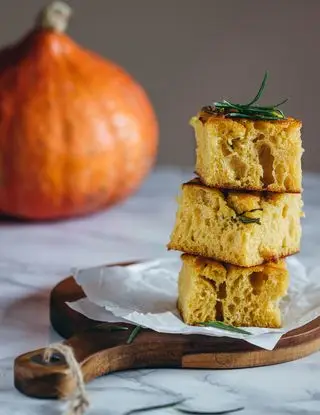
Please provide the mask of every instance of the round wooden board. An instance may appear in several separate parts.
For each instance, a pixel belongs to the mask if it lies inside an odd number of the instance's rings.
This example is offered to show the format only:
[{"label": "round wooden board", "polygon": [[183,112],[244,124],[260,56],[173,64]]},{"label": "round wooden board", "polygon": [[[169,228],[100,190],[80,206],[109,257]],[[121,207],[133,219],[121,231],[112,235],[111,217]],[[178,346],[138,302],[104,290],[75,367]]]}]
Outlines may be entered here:
[{"label": "round wooden board", "polygon": [[[182,347],[181,363],[177,367],[208,368],[230,368],[251,367],[275,364],[298,359],[308,355],[320,349],[320,317],[302,327],[287,333],[280,340],[274,350],[268,351],[252,345],[244,341],[227,338],[218,338],[195,335],[187,336],[157,333],[146,329],[143,337],[145,342],[161,342],[167,349],[171,343],[172,348]],[[83,291],[76,283],[73,278],[69,277],[58,284],[52,291],[50,305],[50,316],[52,325],[59,334],[66,338],[73,336],[78,333],[96,326],[99,322],[93,321],[67,307],[66,302],[74,301],[84,297]],[[146,354],[146,363],[139,367],[149,367]],[[166,360],[164,356],[162,360],[163,367],[166,367]],[[168,366],[172,366],[172,362],[168,362]]]}]

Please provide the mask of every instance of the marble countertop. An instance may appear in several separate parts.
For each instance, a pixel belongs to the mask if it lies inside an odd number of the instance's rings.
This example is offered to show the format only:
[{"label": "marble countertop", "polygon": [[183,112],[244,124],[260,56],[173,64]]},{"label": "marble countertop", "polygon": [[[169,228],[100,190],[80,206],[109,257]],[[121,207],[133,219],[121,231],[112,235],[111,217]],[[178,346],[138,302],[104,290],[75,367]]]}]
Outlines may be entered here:
[{"label": "marble countertop", "polygon": [[[124,203],[105,212],[84,218],[56,223],[31,224],[0,220],[0,415],[59,414],[65,404],[55,401],[46,401],[27,398],[13,388],[13,358],[22,353],[58,340],[59,336],[50,328],[48,304],[49,294],[51,287],[69,273],[71,266],[81,267],[134,259],[150,258],[163,255],[166,251],[165,245],[173,224],[176,207],[175,197],[178,192],[180,183],[191,177],[191,172],[172,169],[161,170],[157,169],[147,180],[139,192]],[[189,398],[190,407],[211,412],[239,407],[245,407],[240,413],[244,415],[271,414],[320,414],[320,352],[298,361],[269,367],[220,371],[210,370],[176,370],[172,369],[140,370],[117,373],[96,380],[87,386],[91,405],[88,414],[105,415],[123,415],[136,408],[172,402],[182,397]],[[320,225],[319,220],[320,192],[320,175],[304,174],[304,197],[306,217],[303,221],[302,249],[299,258],[311,271],[320,273]],[[152,410],[152,414],[179,414],[174,408]]]}]

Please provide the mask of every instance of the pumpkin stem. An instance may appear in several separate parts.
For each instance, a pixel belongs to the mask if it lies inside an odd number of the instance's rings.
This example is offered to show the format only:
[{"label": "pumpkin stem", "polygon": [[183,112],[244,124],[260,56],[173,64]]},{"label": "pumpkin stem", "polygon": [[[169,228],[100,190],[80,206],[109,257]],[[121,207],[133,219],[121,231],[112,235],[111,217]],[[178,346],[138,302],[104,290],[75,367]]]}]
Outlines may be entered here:
[{"label": "pumpkin stem", "polygon": [[36,19],[36,26],[41,28],[53,30],[59,32],[64,32],[67,28],[70,17],[71,17],[72,11],[71,7],[67,4],[61,1],[53,1],[52,3],[47,5],[41,10]]}]

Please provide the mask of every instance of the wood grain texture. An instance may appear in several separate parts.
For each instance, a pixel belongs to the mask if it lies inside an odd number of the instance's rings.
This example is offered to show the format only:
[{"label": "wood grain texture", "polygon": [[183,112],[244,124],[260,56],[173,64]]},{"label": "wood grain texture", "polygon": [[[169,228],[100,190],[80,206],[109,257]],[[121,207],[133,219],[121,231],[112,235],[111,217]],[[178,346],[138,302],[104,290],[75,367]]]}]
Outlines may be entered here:
[{"label": "wood grain texture", "polygon": [[[83,297],[84,293],[71,276],[57,285],[51,293],[50,310],[51,324],[59,334],[68,339],[64,342],[73,348],[76,358],[80,365],[86,382],[105,374],[128,369],[143,368],[201,368],[224,369],[252,367],[281,363],[301,358],[310,354],[320,349],[320,318],[296,330],[290,332],[283,336],[274,350],[268,351],[249,344],[244,341],[225,338],[217,338],[195,335],[188,336],[158,333],[150,330],[142,330],[130,345],[126,343],[133,326],[126,324],[120,324],[130,328],[125,331],[116,331],[110,332],[103,329],[100,322],[96,322],[87,318],[72,310],[64,303],[68,301],[74,301]],[[63,358],[57,355],[55,360],[46,365],[42,359],[43,349],[30,352],[18,357],[15,361],[15,387],[28,396],[47,398],[66,397],[74,389],[74,381]]]}]

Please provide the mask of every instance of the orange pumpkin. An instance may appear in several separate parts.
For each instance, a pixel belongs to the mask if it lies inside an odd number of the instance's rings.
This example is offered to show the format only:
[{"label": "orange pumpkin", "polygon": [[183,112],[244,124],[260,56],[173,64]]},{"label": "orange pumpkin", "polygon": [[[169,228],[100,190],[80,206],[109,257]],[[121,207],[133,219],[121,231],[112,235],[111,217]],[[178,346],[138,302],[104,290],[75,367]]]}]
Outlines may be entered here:
[{"label": "orange pumpkin", "polygon": [[79,46],[63,33],[71,13],[69,6],[60,2],[54,2],[43,10],[38,17],[36,27],[18,43],[0,51],[0,211],[7,214],[32,219],[53,219],[85,214],[115,203],[125,198],[137,189],[153,164],[157,152],[158,126],[155,114],[143,89],[120,67]]}]

